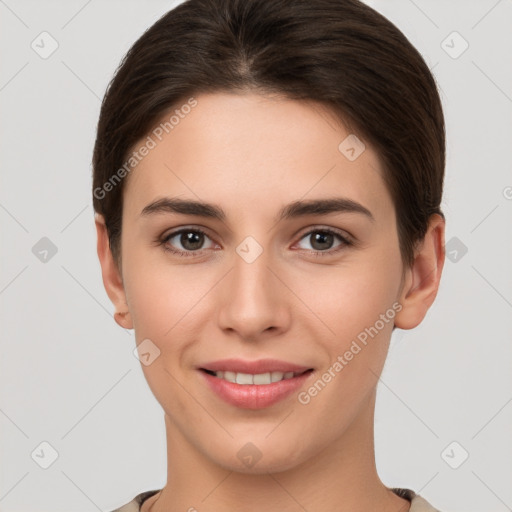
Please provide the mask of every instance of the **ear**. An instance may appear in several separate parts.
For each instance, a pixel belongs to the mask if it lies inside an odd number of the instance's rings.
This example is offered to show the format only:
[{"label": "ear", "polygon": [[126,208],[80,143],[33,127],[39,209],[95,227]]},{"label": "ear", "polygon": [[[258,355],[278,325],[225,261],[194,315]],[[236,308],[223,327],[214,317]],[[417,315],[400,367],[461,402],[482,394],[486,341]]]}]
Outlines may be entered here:
[{"label": "ear", "polygon": [[123,283],[121,273],[116,264],[109,244],[109,239],[107,230],[103,216],[95,213],[95,222],[97,234],[97,251],[102,271],[102,278],[105,289],[116,310],[114,317],[115,321],[122,327],[126,329],[132,329],[133,327],[128,307]]},{"label": "ear", "polygon": [[407,269],[399,299],[402,308],[395,316],[395,326],[401,329],[412,329],[421,323],[437,294],[445,258],[445,220],[440,214],[433,214],[430,219],[426,235],[416,250],[414,262],[411,267]]}]

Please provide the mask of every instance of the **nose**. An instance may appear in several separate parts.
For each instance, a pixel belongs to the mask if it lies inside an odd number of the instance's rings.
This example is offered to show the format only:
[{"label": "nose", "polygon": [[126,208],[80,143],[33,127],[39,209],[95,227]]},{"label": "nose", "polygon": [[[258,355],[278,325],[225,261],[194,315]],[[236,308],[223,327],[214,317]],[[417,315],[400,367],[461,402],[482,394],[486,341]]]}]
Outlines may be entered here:
[{"label": "nose", "polygon": [[279,269],[273,264],[269,251],[264,250],[254,261],[246,259],[235,252],[233,259],[233,266],[231,270],[222,281],[222,285],[218,291],[218,318],[219,326],[222,330],[236,333],[246,341],[255,341],[279,334],[287,330],[290,322],[290,311],[288,303],[290,293],[279,277]]}]

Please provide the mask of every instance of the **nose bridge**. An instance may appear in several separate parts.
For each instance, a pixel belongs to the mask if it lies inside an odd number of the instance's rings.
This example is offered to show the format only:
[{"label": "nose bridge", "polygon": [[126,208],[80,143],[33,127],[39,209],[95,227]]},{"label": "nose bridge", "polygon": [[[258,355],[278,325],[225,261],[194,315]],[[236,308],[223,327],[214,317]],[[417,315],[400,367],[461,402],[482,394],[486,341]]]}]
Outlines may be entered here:
[{"label": "nose bridge", "polygon": [[243,297],[255,298],[260,295],[265,295],[265,291],[270,292],[269,281],[271,274],[268,267],[272,260],[269,249],[264,249],[260,245],[256,246],[254,241],[243,241],[237,248],[233,263],[234,267],[232,274],[232,288]]},{"label": "nose bridge", "polygon": [[219,316],[222,327],[235,330],[245,338],[253,338],[270,327],[277,328],[283,328],[285,305],[280,288],[274,275],[272,251],[258,242],[254,237],[248,236],[236,247],[232,260],[232,270],[224,284]]},{"label": "nose bridge", "polygon": [[245,314],[249,314],[250,308],[262,308],[271,301],[272,285],[270,281],[272,274],[268,268],[272,263],[272,258],[268,247],[264,247],[251,236],[245,238],[236,248],[233,263],[234,267],[231,278],[231,282],[232,296],[238,300],[241,306],[248,309]]}]

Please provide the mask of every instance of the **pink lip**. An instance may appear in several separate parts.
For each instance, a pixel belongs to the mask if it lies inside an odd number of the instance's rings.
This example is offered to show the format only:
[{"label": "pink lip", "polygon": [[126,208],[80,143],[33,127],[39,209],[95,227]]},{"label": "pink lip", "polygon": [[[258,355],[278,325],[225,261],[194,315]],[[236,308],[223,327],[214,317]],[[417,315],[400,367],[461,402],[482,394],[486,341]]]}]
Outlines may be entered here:
[{"label": "pink lip", "polygon": [[[261,409],[272,405],[284,399],[299,389],[313,372],[308,372],[310,368],[280,361],[267,359],[253,362],[233,359],[229,359],[205,364],[200,369],[200,373],[214,392],[226,402],[237,407],[247,409]],[[213,371],[228,371],[255,374],[265,373],[275,371],[300,373],[300,375],[274,383],[262,385],[244,385],[230,382],[205,372],[204,368]]]},{"label": "pink lip", "polygon": [[274,359],[265,359],[254,361],[246,361],[239,359],[225,359],[203,364],[200,368],[212,371],[230,371],[238,373],[259,374],[275,371],[279,371],[284,373],[288,372],[301,373],[311,368]]}]

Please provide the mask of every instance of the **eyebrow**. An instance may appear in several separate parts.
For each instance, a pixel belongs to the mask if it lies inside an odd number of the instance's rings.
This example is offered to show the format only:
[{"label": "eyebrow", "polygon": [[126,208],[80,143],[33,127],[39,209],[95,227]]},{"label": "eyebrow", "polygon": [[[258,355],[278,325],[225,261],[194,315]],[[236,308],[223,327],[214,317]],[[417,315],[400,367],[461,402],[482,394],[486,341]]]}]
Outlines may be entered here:
[{"label": "eyebrow", "polygon": [[[295,201],[283,207],[279,212],[277,216],[277,221],[285,220],[310,215],[326,215],[334,213],[357,213],[362,214],[368,218],[373,222],[375,220],[371,212],[361,204],[350,199],[341,197],[330,198],[311,200],[303,200]],[[145,216],[161,213],[171,213],[193,215],[225,221],[227,216],[224,210],[219,206],[214,204],[192,200],[164,197],[153,202],[144,207],[140,215]]]}]

